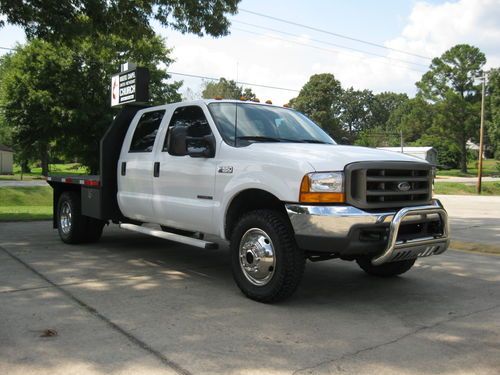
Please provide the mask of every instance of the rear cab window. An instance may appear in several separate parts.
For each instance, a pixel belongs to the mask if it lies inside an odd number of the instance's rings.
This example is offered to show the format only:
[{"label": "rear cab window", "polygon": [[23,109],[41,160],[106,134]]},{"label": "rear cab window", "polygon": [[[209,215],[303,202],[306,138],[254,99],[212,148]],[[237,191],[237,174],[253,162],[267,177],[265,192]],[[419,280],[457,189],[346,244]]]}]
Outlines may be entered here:
[{"label": "rear cab window", "polygon": [[142,114],[135,129],[131,142],[129,150],[130,153],[151,152],[152,153],[157,133],[166,110],[162,110],[150,111]]}]

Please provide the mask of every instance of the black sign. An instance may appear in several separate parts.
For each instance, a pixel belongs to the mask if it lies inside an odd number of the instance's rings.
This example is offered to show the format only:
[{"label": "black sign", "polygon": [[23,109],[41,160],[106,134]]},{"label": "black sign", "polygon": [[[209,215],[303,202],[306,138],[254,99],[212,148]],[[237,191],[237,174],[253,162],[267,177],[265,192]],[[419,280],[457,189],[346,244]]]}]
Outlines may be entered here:
[{"label": "black sign", "polygon": [[131,69],[112,76],[111,85],[111,107],[118,106],[125,104],[138,103],[147,103],[149,100],[149,73],[148,69],[140,67]]}]

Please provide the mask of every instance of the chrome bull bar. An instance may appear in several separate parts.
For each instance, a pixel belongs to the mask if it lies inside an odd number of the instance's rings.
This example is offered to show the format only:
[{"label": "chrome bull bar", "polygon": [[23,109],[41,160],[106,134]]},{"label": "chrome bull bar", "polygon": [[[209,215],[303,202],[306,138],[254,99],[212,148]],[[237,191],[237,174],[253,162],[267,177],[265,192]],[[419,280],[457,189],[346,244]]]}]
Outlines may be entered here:
[{"label": "chrome bull bar", "polygon": [[[394,215],[390,225],[387,247],[382,254],[373,258],[370,262],[375,266],[390,262],[411,259],[443,253],[448,247],[450,242],[448,216],[444,208],[433,205],[424,206],[408,207],[400,210]],[[439,214],[442,225],[442,234],[436,235],[430,237],[420,238],[403,241],[397,240],[401,223],[406,216],[430,215],[431,214]]]}]

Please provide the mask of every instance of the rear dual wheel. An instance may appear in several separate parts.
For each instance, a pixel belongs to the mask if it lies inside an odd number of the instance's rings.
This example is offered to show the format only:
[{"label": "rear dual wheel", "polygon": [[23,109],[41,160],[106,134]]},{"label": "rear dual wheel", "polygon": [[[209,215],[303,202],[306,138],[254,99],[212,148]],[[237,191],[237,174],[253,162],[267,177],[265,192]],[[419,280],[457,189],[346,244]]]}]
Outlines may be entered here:
[{"label": "rear dual wheel", "polygon": [[104,221],[81,215],[81,200],[79,192],[68,191],[61,194],[57,207],[57,222],[59,235],[62,241],[69,244],[87,243],[96,242],[101,238],[104,225]]}]

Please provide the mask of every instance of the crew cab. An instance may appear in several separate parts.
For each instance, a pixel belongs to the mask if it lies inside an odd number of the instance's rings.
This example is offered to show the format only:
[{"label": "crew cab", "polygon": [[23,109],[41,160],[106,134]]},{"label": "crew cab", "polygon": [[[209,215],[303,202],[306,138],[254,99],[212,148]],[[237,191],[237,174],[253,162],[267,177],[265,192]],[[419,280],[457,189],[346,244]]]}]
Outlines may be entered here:
[{"label": "crew cab", "polygon": [[225,241],[229,242],[231,262],[235,282],[245,295],[257,301],[270,302],[288,297],[295,291],[302,277],[306,260],[316,261],[332,259],[355,261],[367,274],[385,277],[398,275],[410,270],[417,258],[443,253],[449,245],[448,215],[440,202],[432,197],[433,169],[427,162],[404,154],[361,147],[339,145],[318,126],[304,115],[289,108],[243,101],[221,100],[202,100],[150,107],[124,106],[101,140],[100,176],[52,176],[47,179],[54,192],[54,226],[64,242],[71,244],[100,240],[104,224],[114,223],[125,229],[204,248],[212,248]]}]

